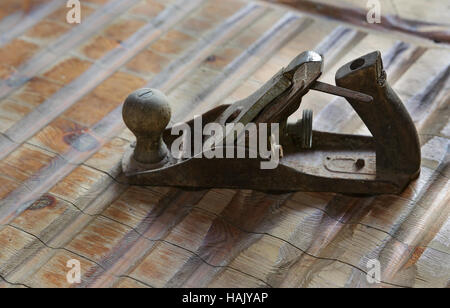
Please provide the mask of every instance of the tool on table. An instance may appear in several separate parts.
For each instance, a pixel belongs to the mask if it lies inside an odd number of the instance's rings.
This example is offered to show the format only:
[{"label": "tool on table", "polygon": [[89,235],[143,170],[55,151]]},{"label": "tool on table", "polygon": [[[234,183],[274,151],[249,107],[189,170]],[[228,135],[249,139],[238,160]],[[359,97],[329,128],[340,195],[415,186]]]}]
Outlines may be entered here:
[{"label": "tool on table", "polygon": [[[201,125],[194,119],[183,124],[183,138],[172,132],[175,126],[167,127],[171,117],[171,109],[164,94],[154,89],[140,89],[128,97],[123,106],[123,120],[138,140],[125,153],[122,164],[124,175],[129,183],[137,185],[194,187],[218,187],[280,191],[322,191],[363,194],[399,193],[419,174],[421,158],[420,146],[416,129],[405,107],[387,82],[380,52],[373,52],[342,66],[336,73],[336,86],[317,81],[322,72],[323,62],[322,56],[312,51],[306,51],[297,56],[287,67],[282,69],[252,95],[231,105],[221,105],[201,115]],[[310,89],[343,97],[347,100],[366,125],[372,136],[364,136],[316,131],[312,129],[312,112],[304,109],[302,119],[290,124],[287,120],[300,106],[302,98]],[[278,159],[275,164],[262,169],[264,163],[268,164],[274,157]],[[258,155],[258,146],[266,147],[265,155]],[[257,147],[250,141],[254,134],[258,137]],[[229,125],[245,129],[228,131]],[[225,127],[221,132],[212,128]],[[223,153],[234,154],[231,158]],[[205,129],[212,134],[204,134]],[[179,150],[175,155],[173,149]]]}]

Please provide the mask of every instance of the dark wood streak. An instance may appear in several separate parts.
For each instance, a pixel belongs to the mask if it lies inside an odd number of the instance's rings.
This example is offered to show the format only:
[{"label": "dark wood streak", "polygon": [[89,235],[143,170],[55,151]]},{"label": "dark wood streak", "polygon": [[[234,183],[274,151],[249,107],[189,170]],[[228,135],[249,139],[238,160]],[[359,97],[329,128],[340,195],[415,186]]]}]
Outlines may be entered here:
[{"label": "dark wood streak", "polygon": [[[410,47],[409,44],[401,42],[397,42],[393,48],[387,53],[383,59],[386,63],[387,67],[391,68],[389,74],[388,78],[390,83],[394,83],[399,80],[408,69],[427,51],[427,48],[419,46],[414,48],[408,56],[402,56],[397,62],[397,58],[405,51]],[[395,65],[395,68],[391,67]]]},{"label": "dark wood streak", "polygon": [[320,54],[324,56],[324,66],[325,70],[332,67],[344,56],[346,51],[353,46],[359,43],[363,39],[367,36],[367,33],[359,31],[358,30],[343,26],[339,26],[325,38],[316,46],[314,50]]},{"label": "dark wood streak", "polygon": [[413,113],[413,118],[414,122],[419,121],[419,118],[423,118],[422,112],[430,112],[432,106],[436,101],[437,97],[444,91],[448,91],[448,87],[446,87],[447,82],[448,83],[450,75],[450,64],[447,64],[425,87],[423,91],[420,92],[415,95],[408,101],[406,105],[409,111]]},{"label": "dark wood streak", "polygon": [[410,45],[404,42],[400,41],[399,41],[395,43],[395,44],[389,51],[386,55],[383,56],[383,64],[385,68],[389,69],[396,61],[402,54],[410,48]]},{"label": "dark wood streak", "polygon": [[315,51],[320,54],[323,55],[329,52],[347,36],[348,36],[356,32],[355,30],[347,27],[339,26],[325,39],[317,46],[316,45]]},{"label": "dark wood streak", "polygon": [[[378,23],[371,24],[366,21],[367,12],[361,9],[355,8],[349,8],[339,7],[323,3],[319,3],[307,0],[266,0],[264,1],[286,5],[301,11],[323,16],[341,21],[350,23],[355,25],[383,31],[393,30],[432,40],[436,42],[440,42],[448,44],[450,43],[450,31],[447,26],[443,25],[425,22],[403,19],[396,16],[388,15],[383,15],[381,18],[381,23],[377,24]],[[426,30],[431,27],[440,29],[438,30]]]},{"label": "dark wood streak", "polygon": [[51,206],[56,202],[55,197],[52,196],[47,194],[48,195],[44,195],[33,203],[29,208],[29,210],[38,210],[47,207]]}]

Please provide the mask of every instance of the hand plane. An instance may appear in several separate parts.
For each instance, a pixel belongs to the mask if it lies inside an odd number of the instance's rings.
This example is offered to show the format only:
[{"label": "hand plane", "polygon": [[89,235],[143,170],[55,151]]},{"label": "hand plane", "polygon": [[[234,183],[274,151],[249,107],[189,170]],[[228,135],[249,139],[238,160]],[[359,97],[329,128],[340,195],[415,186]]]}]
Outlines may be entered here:
[{"label": "hand plane", "polygon": [[[155,89],[141,89],[131,94],[123,104],[123,120],[136,137],[136,141],[124,154],[122,166],[124,176],[131,185],[172,186],[199,188],[210,188],[215,187],[249,189],[269,191],[323,191],[357,194],[381,194],[400,193],[419,174],[421,158],[419,139],[412,120],[400,99],[387,82],[380,52],[370,53],[342,66],[335,75],[336,86],[324,83],[318,80],[322,73],[323,57],[312,50],[300,54],[249,97],[229,105],[221,105],[186,122],[168,126],[171,116],[171,111],[166,95]],[[302,99],[310,90],[320,91],[345,98],[369,129],[371,136],[344,134],[316,131],[312,129],[312,112],[304,109],[302,119],[292,124],[286,120],[300,107]],[[275,164],[269,165],[274,157]]]}]

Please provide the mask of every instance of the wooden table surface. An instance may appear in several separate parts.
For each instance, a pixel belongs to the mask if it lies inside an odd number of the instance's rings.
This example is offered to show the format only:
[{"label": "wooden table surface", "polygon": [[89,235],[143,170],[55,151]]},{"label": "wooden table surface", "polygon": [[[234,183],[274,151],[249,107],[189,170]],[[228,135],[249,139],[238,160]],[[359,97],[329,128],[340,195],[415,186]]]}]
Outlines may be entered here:
[{"label": "wooden table surface", "polygon": [[[356,1],[287,1],[253,2],[237,0],[82,0],[82,24],[66,24],[66,0],[27,1],[9,0],[0,3],[0,287],[448,287],[450,276],[449,162],[450,108],[450,28],[447,1],[382,1],[383,23],[369,26],[364,20],[365,6]],[[325,56],[323,81],[334,83],[334,74],[341,65],[375,49],[382,52],[389,82],[403,100],[419,131],[422,147],[422,167],[420,176],[400,195],[359,197],[330,193],[307,193],[270,194],[256,191],[220,189],[189,191],[175,188],[126,186],[115,180],[121,173],[120,161],[125,150],[134,137],[124,126],[121,116],[121,104],[129,93],[145,85],[163,90],[170,99],[175,120],[187,119],[221,103],[229,103],[249,95],[303,50],[316,50]],[[301,108],[314,109],[314,129],[367,134],[367,129],[344,100],[312,91],[304,98]],[[82,283],[70,285],[66,278],[70,258],[81,261]],[[367,282],[368,260],[377,259],[381,265],[381,284],[371,284]]]}]

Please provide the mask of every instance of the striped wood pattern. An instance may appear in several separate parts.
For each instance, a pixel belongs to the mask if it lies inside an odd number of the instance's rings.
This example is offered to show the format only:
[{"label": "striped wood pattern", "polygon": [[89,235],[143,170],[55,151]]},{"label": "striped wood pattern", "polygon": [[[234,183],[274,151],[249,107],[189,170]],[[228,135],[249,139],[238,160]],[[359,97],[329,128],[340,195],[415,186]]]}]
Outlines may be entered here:
[{"label": "striped wood pattern", "polygon": [[[282,1],[303,11],[265,3],[239,0],[83,0],[83,22],[79,25],[66,24],[64,1],[33,1],[24,9],[19,0],[0,2],[0,287],[340,287],[349,286],[388,287],[448,287],[450,278],[449,159],[449,95],[450,53],[448,47],[448,25],[438,10],[439,2],[435,0],[422,21],[415,10],[423,9],[418,0],[416,7],[399,13],[397,20],[417,21],[408,31],[388,24],[370,28],[357,21],[364,7],[349,6],[348,1]],[[316,50],[326,57],[322,80],[333,83],[335,71],[344,63],[376,49],[382,52],[390,83],[402,98],[419,129],[423,158],[421,175],[401,196],[358,197],[329,193],[304,193],[274,194],[245,190],[212,189],[191,191],[164,187],[131,187],[120,182],[120,160],[133,135],[124,127],[121,117],[121,104],[129,93],[145,85],[161,89],[167,93],[172,104],[174,121],[186,119],[221,103],[229,103],[249,95],[302,50]],[[302,107],[314,109],[314,129],[354,133],[368,133],[362,122],[342,99],[311,91],[304,99]],[[68,285],[66,261],[74,258],[80,260],[82,268],[82,285]],[[371,259],[380,259],[383,282],[373,285],[367,283],[367,263]],[[314,11],[313,7],[328,8],[335,5],[333,19],[320,17],[328,11]],[[426,25],[432,21],[436,30],[430,32]],[[349,13],[346,18],[338,17],[341,12]]]}]

